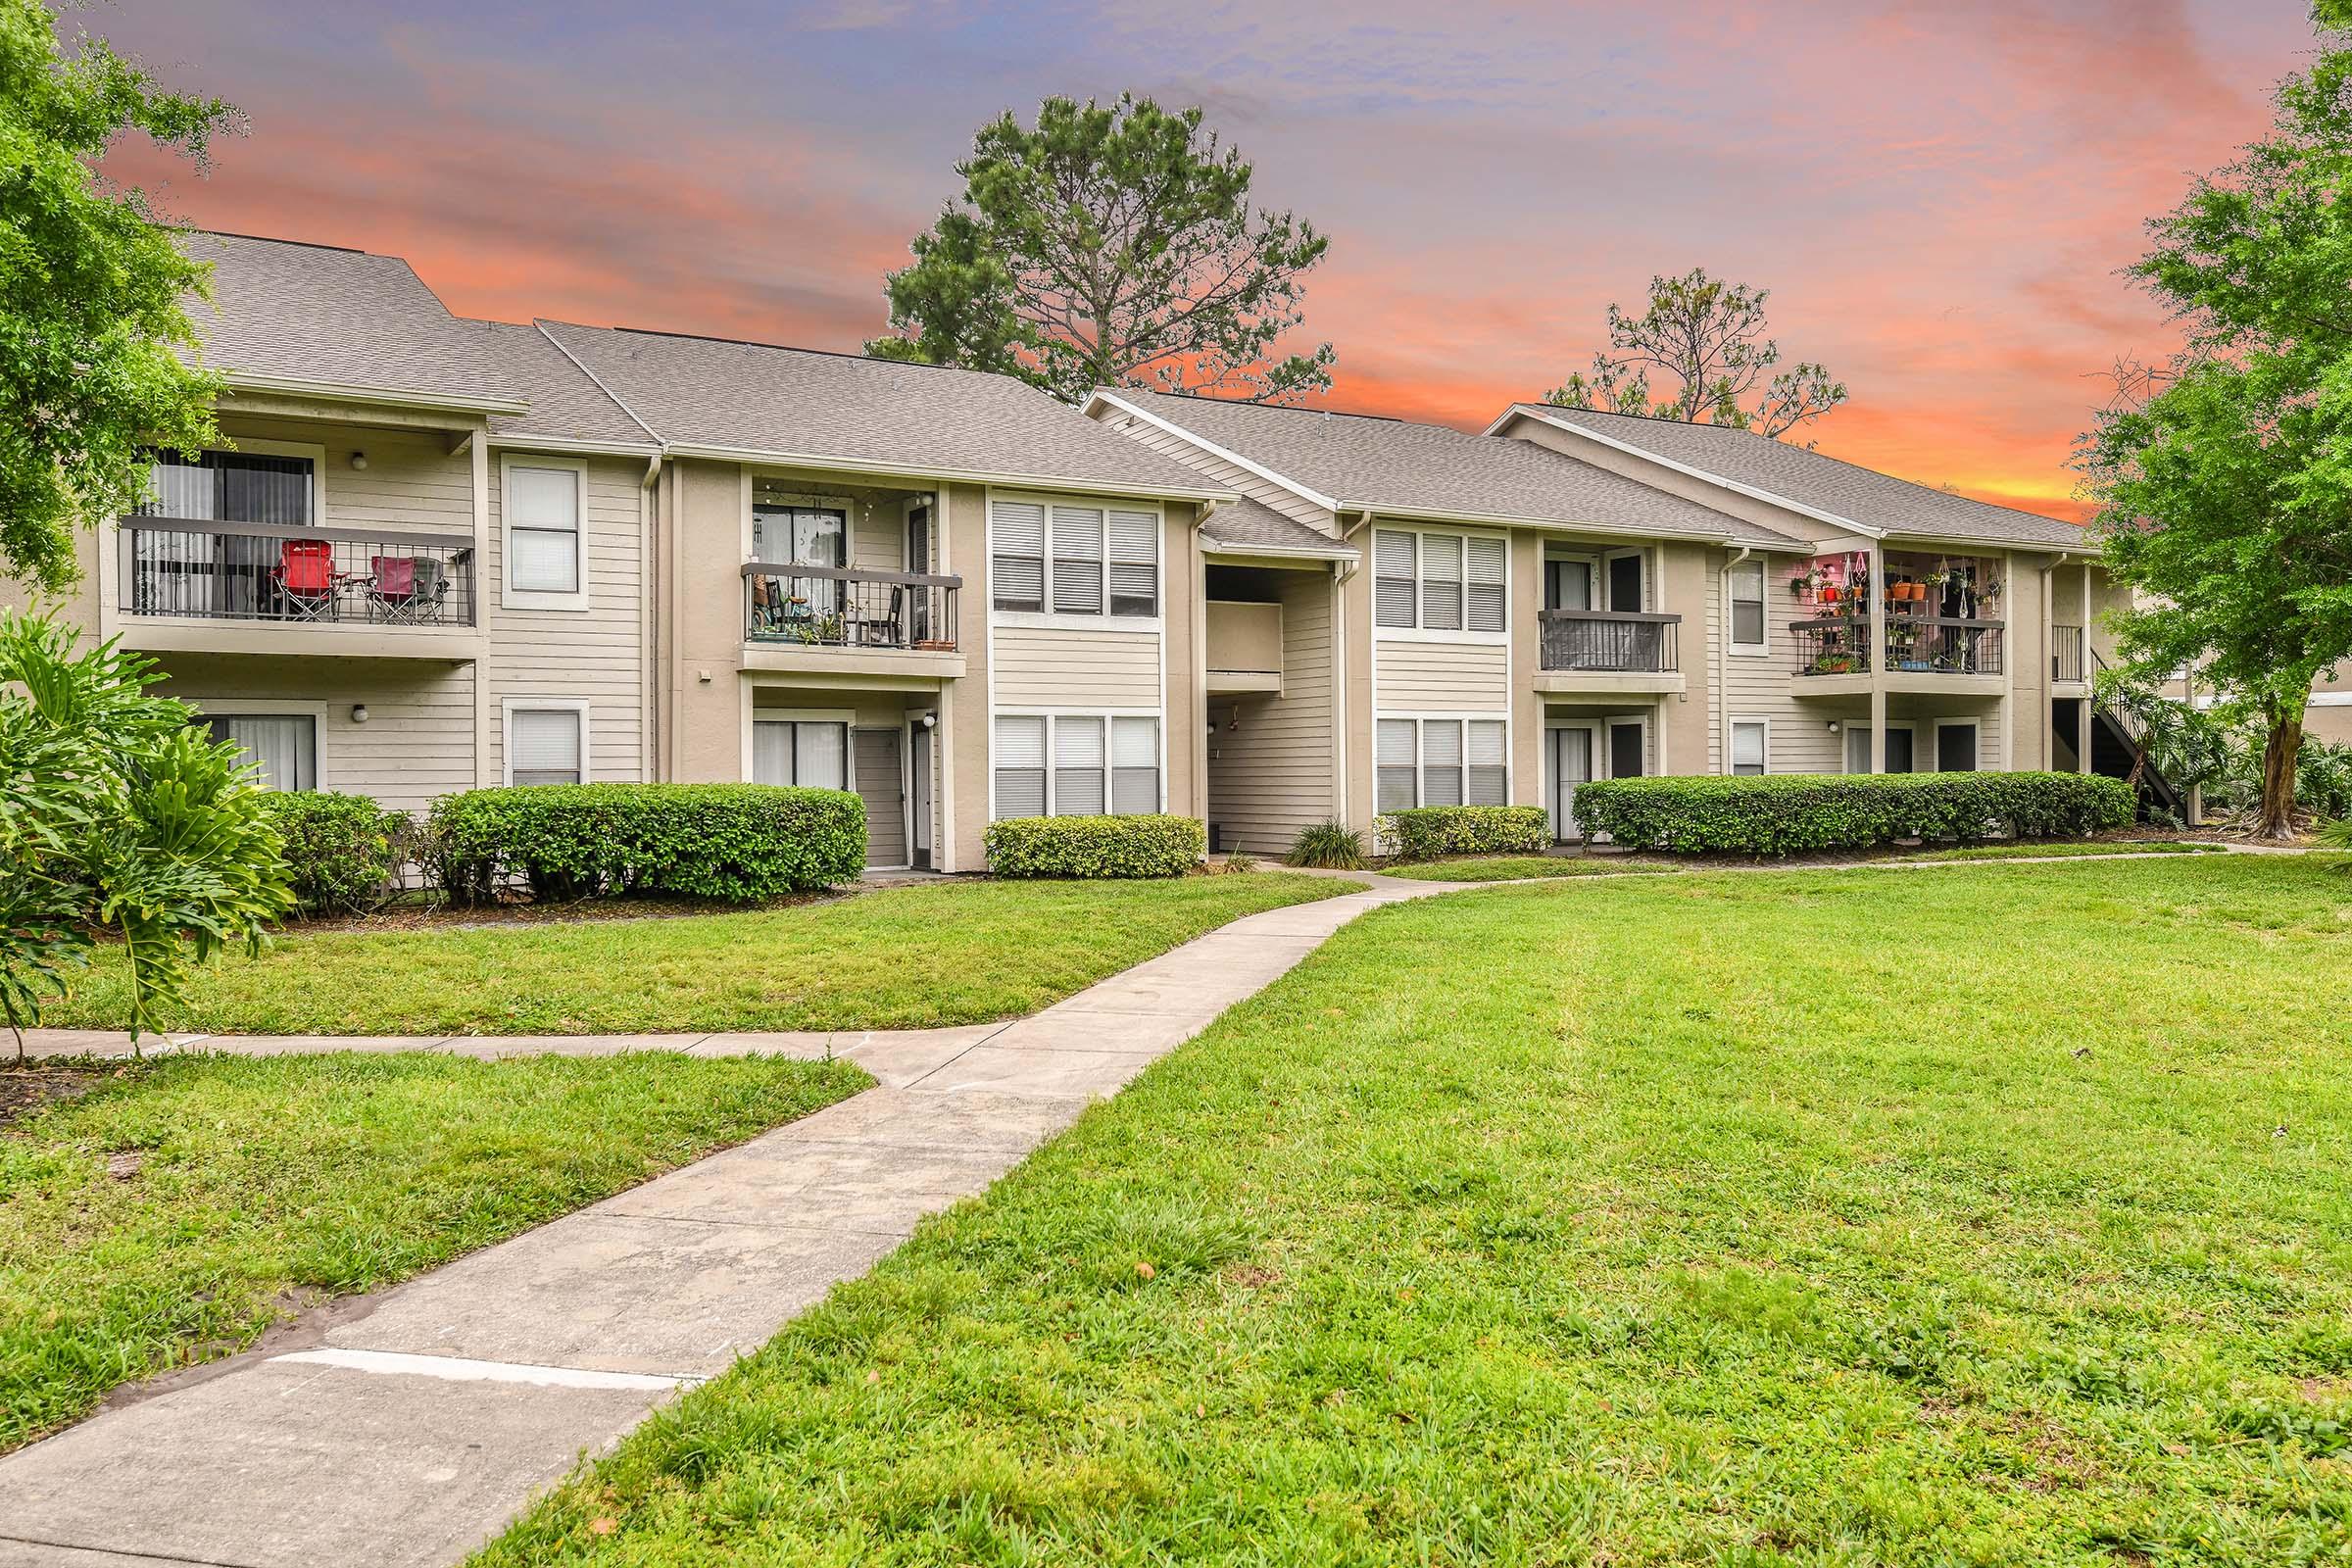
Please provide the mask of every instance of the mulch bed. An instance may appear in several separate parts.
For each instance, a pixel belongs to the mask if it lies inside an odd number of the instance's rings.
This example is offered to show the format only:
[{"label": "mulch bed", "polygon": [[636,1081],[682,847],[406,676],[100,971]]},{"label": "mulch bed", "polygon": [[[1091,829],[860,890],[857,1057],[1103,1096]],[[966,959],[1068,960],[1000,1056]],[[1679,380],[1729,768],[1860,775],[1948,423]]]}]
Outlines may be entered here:
[{"label": "mulch bed", "polygon": [[99,1068],[0,1064],[0,1129],[28,1117],[49,1104],[77,1098],[131,1069],[115,1067]]}]

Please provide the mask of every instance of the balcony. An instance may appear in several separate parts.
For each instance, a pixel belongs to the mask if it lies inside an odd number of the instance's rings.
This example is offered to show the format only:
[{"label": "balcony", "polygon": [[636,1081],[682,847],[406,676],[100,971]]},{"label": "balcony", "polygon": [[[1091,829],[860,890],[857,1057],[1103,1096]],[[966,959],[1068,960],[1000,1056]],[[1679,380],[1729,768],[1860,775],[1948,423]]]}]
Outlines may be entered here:
[{"label": "balcony", "polygon": [[[1887,690],[1997,689],[2002,672],[2004,622],[1990,619],[1891,613],[1886,616],[1884,658],[1875,663],[1884,670]],[[1798,620],[1789,624],[1795,651],[1793,672],[1799,692],[1867,688],[1874,666],[1870,620],[1861,614]]]},{"label": "balcony", "polygon": [[922,677],[960,676],[965,664],[958,651],[957,610],[961,578],[956,576],[755,562],[740,568],[744,586],[745,668],[794,670],[859,669]]},{"label": "balcony", "polygon": [[1539,673],[1535,682],[1539,691],[1654,692],[1682,690],[1683,682],[1679,664],[1680,614],[1556,609],[1541,611],[1539,624]]},{"label": "balcony", "polygon": [[118,604],[125,645],[144,650],[471,659],[478,651],[475,542],[471,533],[435,533],[253,523],[141,515],[122,518]]},{"label": "balcony", "polygon": [[1283,608],[1280,604],[1211,599],[1205,606],[1206,687],[1210,695],[1277,695],[1283,690],[1284,655]]}]

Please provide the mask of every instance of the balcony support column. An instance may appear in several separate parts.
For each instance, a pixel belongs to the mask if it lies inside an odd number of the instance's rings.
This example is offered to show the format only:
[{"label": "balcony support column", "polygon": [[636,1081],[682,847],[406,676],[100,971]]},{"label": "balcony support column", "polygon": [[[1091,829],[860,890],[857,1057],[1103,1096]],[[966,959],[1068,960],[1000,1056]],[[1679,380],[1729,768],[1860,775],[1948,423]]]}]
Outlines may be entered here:
[{"label": "balcony support column", "polygon": [[1877,775],[1886,772],[1887,648],[1885,573],[1885,553],[1882,545],[1874,540],[1869,549],[1868,658],[1871,685],[1869,771]]}]

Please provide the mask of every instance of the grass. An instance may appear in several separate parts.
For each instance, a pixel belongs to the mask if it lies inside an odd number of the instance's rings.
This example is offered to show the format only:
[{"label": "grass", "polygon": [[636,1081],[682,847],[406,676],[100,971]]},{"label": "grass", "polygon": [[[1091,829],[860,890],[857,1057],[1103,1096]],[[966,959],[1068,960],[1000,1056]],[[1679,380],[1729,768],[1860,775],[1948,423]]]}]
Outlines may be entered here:
[{"label": "grass", "polygon": [[1936,862],[2034,858],[2066,858],[2123,855],[2176,855],[2227,853],[2219,844],[2166,840],[2132,841],[2117,840],[2000,843],[1968,846],[1902,857],[1905,861]]},{"label": "grass", "polygon": [[[928,1028],[1022,1016],[1231,920],[1252,912],[1354,891],[1356,883],[1268,872],[1161,881],[924,883],[774,910],[640,919],[376,932],[347,929],[284,935],[258,959],[228,958],[200,973],[180,1027],[240,1034],[479,1034]],[[121,965],[103,960],[43,1022],[62,1027],[117,1027],[125,1013]]]},{"label": "grass", "polygon": [[759,1058],[696,1059],[669,1054],[482,1060],[408,1053],[253,1058],[194,1054],[120,1069],[95,1090],[0,1132],[0,1450],[86,1413],[115,1385],[243,1349],[292,1308],[322,1296],[370,1290],[524,1230],[856,1093],[871,1081],[853,1064]]},{"label": "grass", "polygon": [[1393,864],[1384,868],[1392,875],[1411,880],[1475,883],[1531,879],[1674,871],[1674,866],[1611,857],[1587,858],[1532,855],[1506,855],[1427,862]]},{"label": "grass", "polygon": [[2315,863],[2218,856],[2047,869],[1986,865],[1928,879],[1817,872],[1686,875],[1464,894],[1371,913],[972,1202],[947,1213],[729,1375],[685,1396],[484,1552],[489,1566],[1107,1563],[2114,1564],[2336,1562],[2352,1535],[2352,883]]}]

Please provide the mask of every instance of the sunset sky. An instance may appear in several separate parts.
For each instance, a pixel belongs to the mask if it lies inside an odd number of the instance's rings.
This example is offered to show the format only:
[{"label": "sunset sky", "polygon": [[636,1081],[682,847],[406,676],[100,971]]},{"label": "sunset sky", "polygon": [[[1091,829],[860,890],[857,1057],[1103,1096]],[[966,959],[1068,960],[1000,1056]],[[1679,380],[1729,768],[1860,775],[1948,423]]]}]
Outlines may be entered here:
[{"label": "sunset sky", "polygon": [[2073,515],[2065,459],[2118,353],[2166,348],[2163,318],[2115,273],[2139,253],[2142,221],[2266,123],[2270,87],[2311,45],[2301,0],[1963,0],[1611,4],[1371,0],[993,5],[918,0],[459,3],[455,0],[117,0],[74,17],[183,88],[222,93],[250,113],[252,135],[223,146],[209,179],[125,152],[109,169],[149,187],[172,215],[208,226],[399,253],[459,312],[518,319],[541,316],[851,350],[885,324],[880,281],[956,188],[952,168],[981,122],[1053,93],[1194,103],[1257,165],[1261,199],[1310,218],[1333,241],[1307,291],[1308,332],[1339,349],[1334,406],[1481,426],[1510,399],[1538,396],[1591,357],[1608,301],[1637,305],[1651,273],[1697,267],[1773,290],[1771,324],[1788,357],[1823,360],[1854,398],[1816,428],[1823,451],[1986,498]]}]

